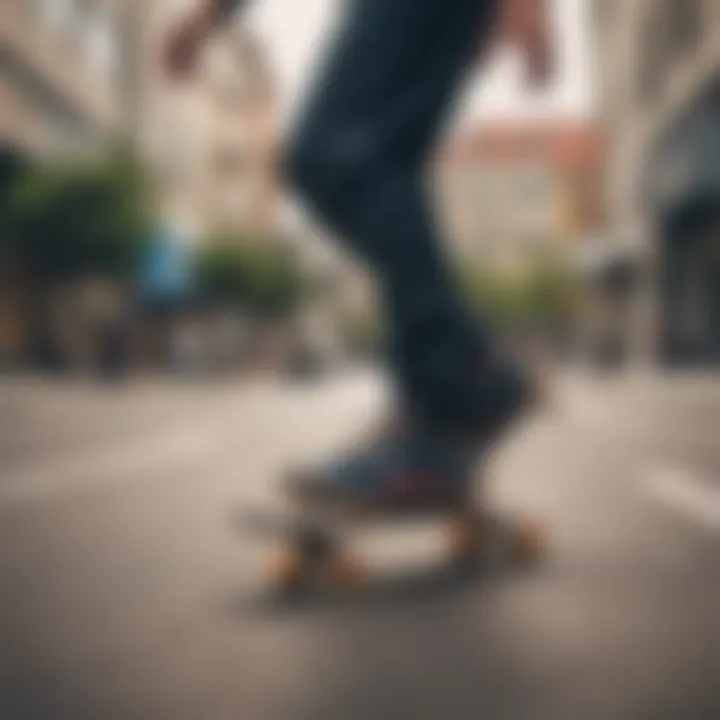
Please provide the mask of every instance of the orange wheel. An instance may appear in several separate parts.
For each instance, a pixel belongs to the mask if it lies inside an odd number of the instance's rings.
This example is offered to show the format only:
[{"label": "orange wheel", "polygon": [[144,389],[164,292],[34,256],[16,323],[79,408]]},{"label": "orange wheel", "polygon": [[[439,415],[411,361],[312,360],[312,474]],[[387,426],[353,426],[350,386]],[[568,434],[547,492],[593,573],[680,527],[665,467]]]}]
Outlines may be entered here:
[{"label": "orange wheel", "polygon": [[324,570],[324,576],[329,585],[334,589],[338,589],[344,592],[353,591],[357,591],[365,585],[367,581],[367,574],[366,570],[360,562],[354,557],[345,553],[338,553],[327,560]]},{"label": "orange wheel", "polygon": [[548,541],[546,529],[541,524],[533,522],[521,522],[512,530],[510,542],[510,550],[513,558],[520,562],[530,564],[534,564],[540,561],[545,554],[547,549]]},{"label": "orange wheel", "polygon": [[448,540],[448,548],[450,556],[455,560],[462,561],[476,557],[482,546],[483,536],[482,528],[479,522],[474,518],[461,518],[454,522],[450,528]]},{"label": "orange wheel", "polygon": [[310,572],[310,562],[296,547],[282,547],[271,559],[269,570],[270,583],[273,589],[283,595],[292,594],[300,590],[307,580]]}]

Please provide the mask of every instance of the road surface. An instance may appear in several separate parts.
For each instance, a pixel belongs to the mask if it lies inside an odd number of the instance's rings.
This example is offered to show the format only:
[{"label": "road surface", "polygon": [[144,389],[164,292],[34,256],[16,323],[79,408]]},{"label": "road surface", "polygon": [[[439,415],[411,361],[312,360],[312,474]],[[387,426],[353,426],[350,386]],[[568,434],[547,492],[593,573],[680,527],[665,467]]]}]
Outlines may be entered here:
[{"label": "road surface", "polygon": [[286,608],[262,598],[262,546],[231,531],[231,509],[248,502],[277,504],[276,477],[285,464],[331,450],[379,412],[383,390],[375,378],[363,373],[305,387],[265,383],[141,381],[120,389],[27,380],[0,385],[0,718],[11,720],[288,720],[488,718],[495,720],[692,719],[720,717],[720,379],[709,375],[666,378],[648,372],[606,379],[568,372],[557,379],[552,410],[528,421],[504,446],[488,476],[489,494],[498,505],[542,516],[552,530],[552,555],[541,569],[449,584],[431,581],[441,546],[438,527],[387,528],[356,539],[377,570],[378,586],[364,598]]}]

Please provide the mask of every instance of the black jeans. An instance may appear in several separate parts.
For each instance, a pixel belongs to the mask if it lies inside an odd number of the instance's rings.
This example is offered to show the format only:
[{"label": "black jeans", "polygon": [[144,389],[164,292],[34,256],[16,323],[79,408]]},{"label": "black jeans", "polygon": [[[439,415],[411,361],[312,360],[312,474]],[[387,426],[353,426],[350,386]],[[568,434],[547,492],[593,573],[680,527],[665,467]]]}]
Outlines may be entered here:
[{"label": "black jeans", "polygon": [[472,384],[488,342],[486,330],[469,317],[441,247],[426,188],[426,168],[444,116],[495,14],[498,0],[350,0],[323,73],[286,150],[284,168],[289,181],[334,232],[340,235],[368,264],[377,277],[390,332],[390,355],[404,399],[410,407],[439,421],[460,422],[475,412]]}]

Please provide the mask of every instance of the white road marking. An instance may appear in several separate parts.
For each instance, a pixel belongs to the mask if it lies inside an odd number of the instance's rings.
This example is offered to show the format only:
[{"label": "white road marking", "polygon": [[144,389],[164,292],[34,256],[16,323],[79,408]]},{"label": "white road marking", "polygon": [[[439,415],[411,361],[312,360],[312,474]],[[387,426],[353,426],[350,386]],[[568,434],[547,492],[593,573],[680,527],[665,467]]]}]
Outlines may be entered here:
[{"label": "white road marking", "polygon": [[149,472],[158,471],[180,470],[206,460],[227,438],[216,427],[200,429],[196,427],[177,428],[161,437],[153,435],[142,440],[136,438],[89,454],[53,459],[32,464],[18,471],[6,474],[0,487],[0,507],[15,506],[35,502],[70,491],[117,484]]},{"label": "white road marking", "polygon": [[378,402],[383,387],[372,377],[361,376],[357,378],[342,378],[321,387],[303,387],[285,388],[274,385],[246,390],[238,399],[222,407],[211,407],[172,426],[161,427],[143,435],[111,440],[103,447],[81,446],[78,453],[31,460],[19,468],[3,470],[0,485],[0,508],[32,504],[67,493],[117,485],[150,476],[193,469],[213,461],[222,452],[233,451],[243,463],[256,466],[259,456],[276,457],[273,433],[280,432],[284,438],[284,445],[293,446],[293,435],[300,441],[331,406],[334,429],[353,424]]},{"label": "white road marking", "polygon": [[642,487],[647,496],[673,510],[679,512],[710,531],[720,532],[720,485],[711,484],[688,471],[677,467],[661,466],[653,468],[646,472],[642,479]]}]

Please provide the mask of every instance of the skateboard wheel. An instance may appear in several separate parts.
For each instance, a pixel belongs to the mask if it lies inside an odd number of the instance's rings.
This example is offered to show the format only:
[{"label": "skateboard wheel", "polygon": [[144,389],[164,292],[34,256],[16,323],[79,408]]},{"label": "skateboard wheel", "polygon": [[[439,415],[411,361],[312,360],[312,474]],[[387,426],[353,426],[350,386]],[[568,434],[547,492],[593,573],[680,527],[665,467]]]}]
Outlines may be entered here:
[{"label": "skateboard wheel", "polygon": [[452,525],[450,529],[448,540],[448,550],[451,558],[455,561],[463,564],[470,560],[474,559],[477,555],[482,542],[482,529],[475,520],[462,520]]},{"label": "skateboard wheel", "polygon": [[351,591],[356,591],[365,585],[367,578],[367,574],[362,564],[355,558],[347,554],[338,554],[328,559],[324,574],[327,581],[333,588],[338,589],[344,592]]},{"label": "skateboard wheel", "polygon": [[303,587],[310,571],[308,559],[298,549],[290,547],[280,549],[272,558],[269,570],[270,583],[273,589],[282,595],[290,595],[295,593]]},{"label": "skateboard wheel", "polygon": [[547,543],[547,536],[544,527],[536,523],[527,522],[519,524],[512,532],[510,540],[510,551],[513,558],[522,563],[533,564],[541,560],[546,551]]}]

